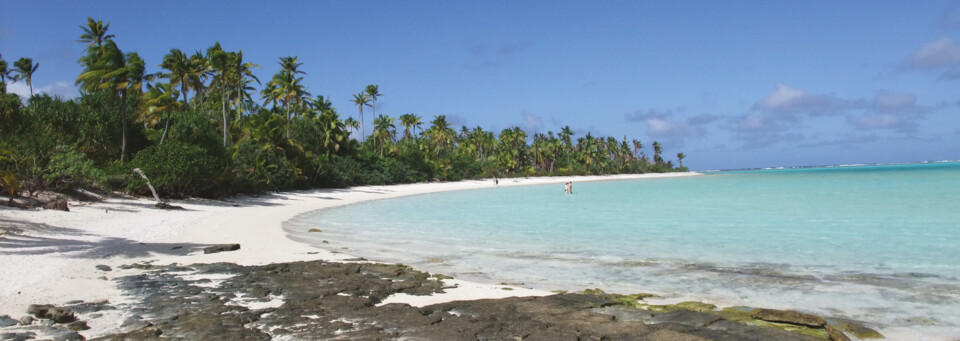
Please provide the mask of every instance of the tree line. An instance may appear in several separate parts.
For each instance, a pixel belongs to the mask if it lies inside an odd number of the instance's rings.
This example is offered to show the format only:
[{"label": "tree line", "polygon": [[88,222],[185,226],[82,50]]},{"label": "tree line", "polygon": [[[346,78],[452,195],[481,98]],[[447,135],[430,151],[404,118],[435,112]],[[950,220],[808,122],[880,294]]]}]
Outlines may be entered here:
[{"label": "tree line", "polygon": [[[163,71],[146,74],[146,61],[135,52],[124,52],[108,29],[110,24],[89,18],[77,41],[87,47],[78,62],[84,68],[76,80],[81,96],[69,100],[33,93],[32,78],[40,66],[29,58],[19,58],[10,69],[0,54],[0,188],[8,196],[33,195],[38,191],[89,188],[143,194],[147,191],[142,179],[131,175],[131,169],[140,168],[162,195],[174,197],[195,196],[211,197],[278,190],[458,180],[471,178],[664,172],[682,170],[683,153],[677,154],[678,167],[663,158],[661,143],[652,142],[652,159],[647,156],[640,141],[590,135],[577,136],[568,125],[557,132],[529,134],[516,126],[495,133],[478,127],[455,129],[445,115],[434,115],[428,123],[423,116],[409,112],[395,117],[376,113],[376,101],[383,96],[378,85],[370,85],[352,96],[360,121],[339,112],[327,97],[311,94],[302,82],[306,75],[297,56],[278,58],[279,71],[264,83],[252,71],[260,66],[245,60],[242,51],[226,51],[219,43],[192,54],[173,48],[158,65]],[[31,95],[26,101],[6,91],[7,83],[23,80],[30,87]],[[365,132],[365,108],[370,108],[373,131]],[[259,86],[260,102],[253,100]]]}]

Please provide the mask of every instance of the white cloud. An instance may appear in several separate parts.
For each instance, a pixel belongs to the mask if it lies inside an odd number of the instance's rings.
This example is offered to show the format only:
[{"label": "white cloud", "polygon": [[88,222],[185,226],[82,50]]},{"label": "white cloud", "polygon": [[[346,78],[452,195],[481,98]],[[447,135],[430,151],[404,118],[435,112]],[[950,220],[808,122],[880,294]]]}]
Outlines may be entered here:
[{"label": "white cloud", "polygon": [[698,136],[704,134],[704,130],[702,127],[686,123],[680,123],[661,118],[654,118],[652,117],[645,120],[648,127],[648,133],[653,136],[658,137],[675,137]]},{"label": "white cloud", "polygon": [[770,93],[754,105],[761,109],[774,110],[791,107],[802,101],[805,95],[804,91],[792,88],[784,84],[778,84],[776,90]]},{"label": "white cloud", "polygon": [[523,110],[521,114],[523,118],[524,122],[523,128],[530,131],[537,132],[543,127],[543,121],[542,117],[533,114],[528,111]]},{"label": "white cloud", "polygon": [[939,68],[960,66],[960,46],[951,38],[946,37],[927,43],[912,55],[907,64],[908,67],[922,69]]},{"label": "white cloud", "polygon": [[[924,118],[925,114],[944,106],[930,106],[918,105],[917,95],[888,91],[880,91],[871,99],[846,99],[824,94],[811,94],[784,84],[778,84],[777,89],[761,98],[749,111],[728,121],[726,128],[735,133],[736,138],[746,142],[745,146],[752,147],[765,144],[774,144],[785,139],[796,140],[806,138],[802,132],[805,120],[821,116],[844,115],[848,125],[859,130],[887,129],[909,135],[917,131],[918,121]],[[806,137],[816,140],[818,137],[807,132]]]},{"label": "white cloud", "polygon": [[706,131],[705,126],[715,121],[717,117],[713,115],[706,114],[690,117],[684,121],[674,118],[674,112],[670,110],[650,109],[645,111],[639,111],[625,115],[625,121],[643,122],[647,127],[647,134],[654,138],[665,140],[670,144],[676,146],[682,146],[686,138],[706,135]]},{"label": "white cloud", "polygon": [[834,115],[857,104],[840,99],[832,95],[820,94],[809,94],[802,90],[793,88],[784,84],[778,84],[777,89],[770,93],[754,104],[753,110],[763,112],[773,113],[785,115],[807,114],[814,115]]},{"label": "white cloud", "polygon": [[892,111],[908,110],[917,107],[916,102],[917,98],[913,94],[889,92],[890,91],[883,91],[876,95],[873,101],[875,108],[879,111]]},{"label": "white cloud", "polygon": [[[46,94],[63,99],[71,99],[79,96],[79,90],[73,83],[62,81],[52,84],[40,87],[34,85],[34,94]],[[18,95],[25,99],[30,96],[30,88],[25,84],[27,83],[20,81],[22,82],[10,83],[7,84],[7,91]]]}]

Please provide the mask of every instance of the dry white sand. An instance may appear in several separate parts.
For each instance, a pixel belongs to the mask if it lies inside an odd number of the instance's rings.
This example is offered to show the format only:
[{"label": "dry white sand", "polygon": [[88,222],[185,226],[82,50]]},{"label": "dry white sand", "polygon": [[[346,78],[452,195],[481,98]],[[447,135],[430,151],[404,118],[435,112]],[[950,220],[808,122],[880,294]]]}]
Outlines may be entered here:
[{"label": "dry white sand", "polygon": [[[493,179],[443,183],[427,183],[289,192],[253,197],[238,197],[220,201],[195,199],[171,202],[185,210],[161,210],[154,208],[152,200],[115,198],[96,203],[70,202],[70,212],[47,210],[23,210],[0,206],[0,226],[21,229],[21,233],[0,235],[0,315],[24,316],[29,304],[62,304],[74,300],[92,301],[107,300],[115,306],[127,301],[111,279],[136,273],[140,270],[121,270],[118,266],[140,262],[193,264],[198,263],[231,262],[243,265],[256,265],[283,262],[314,260],[343,260],[354,256],[336,253],[290,240],[280,225],[285,221],[309,211],[365,201],[436,192],[493,187]],[[418,306],[456,300],[549,294],[548,292],[519,288],[504,291],[502,286],[447,279],[447,284],[459,286],[442,294],[427,297],[399,295],[389,298],[387,302],[402,302]],[[696,175],[694,173],[657,174],[499,179],[499,187],[556,183],[634,179]],[[89,321],[92,329],[83,333],[87,338],[116,330],[124,312],[106,312],[103,317]],[[241,250],[203,255],[202,247],[226,243],[240,243]],[[100,264],[112,267],[110,272],[95,269]]]}]

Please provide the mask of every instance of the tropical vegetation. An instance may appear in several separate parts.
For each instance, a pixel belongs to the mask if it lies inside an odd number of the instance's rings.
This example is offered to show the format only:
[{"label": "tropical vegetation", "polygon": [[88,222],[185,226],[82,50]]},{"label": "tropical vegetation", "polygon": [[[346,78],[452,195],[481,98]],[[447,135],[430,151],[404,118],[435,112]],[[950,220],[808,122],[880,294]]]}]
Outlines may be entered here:
[{"label": "tropical vegetation", "polygon": [[[218,43],[192,54],[173,48],[155,63],[162,71],[147,75],[147,61],[135,52],[123,50],[105,22],[89,18],[77,41],[85,45],[85,53],[78,59],[83,71],[75,78],[81,96],[69,100],[33,93],[32,80],[40,65],[25,56],[10,64],[0,58],[0,194],[33,196],[37,191],[87,188],[143,194],[148,190],[141,178],[130,173],[136,167],[143,171],[162,195],[175,197],[194,196],[217,196],[280,190],[504,177],[665,172],[682,170],[661,157],[662,145],[654,140],[652,159],[648,158],[640,141],[575,133],[571,126],[564,127],[558,132],[530,133],[514,126],[496,133],[477,126],[455,128],[447,116],[406,113],[394,117],[376,110],[377,100],[384,95],[378,85],[369,85],[352,97],[359,120],[334,108],[328,96],[312,95],[302,81],[307,76],[297,55],[278,58],[279,71],[263,83],[251,72],[260,66],[244,59],[243,51],[230,51]],[[7,92],[7,82],[24,81],[31,91],[28,99]],[[368,134],[364,123],[371,119],[373,131]],[[261,102],[254,100],[258,85]]]}]

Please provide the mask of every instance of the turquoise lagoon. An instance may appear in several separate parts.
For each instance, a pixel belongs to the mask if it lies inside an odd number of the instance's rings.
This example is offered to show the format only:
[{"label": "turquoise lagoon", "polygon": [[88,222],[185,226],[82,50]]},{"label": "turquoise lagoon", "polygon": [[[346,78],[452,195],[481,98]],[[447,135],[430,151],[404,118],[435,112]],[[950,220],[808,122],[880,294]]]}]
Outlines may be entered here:
[{"label": "turquoise lagoon", "polygon": [[[495,188],[440,193],[369,202],[313,212],[296,217],[285,225],[293,238],[373,260],[406,263],[428,271],[476,281],[518,283],[530,288],[576,290],[597,287],[619,293],[651,292],[679,299],[693,298],[724,305],[742,305],[792,309],[871,322],[882,328],[920,330],[919,335],[960,336],[960,163],[920,164],[719,172],[693,177],[574,183],[574,195],[565,195],[562,184]],[[323,233],[305,233],[310,228],[321,228]]]}]

